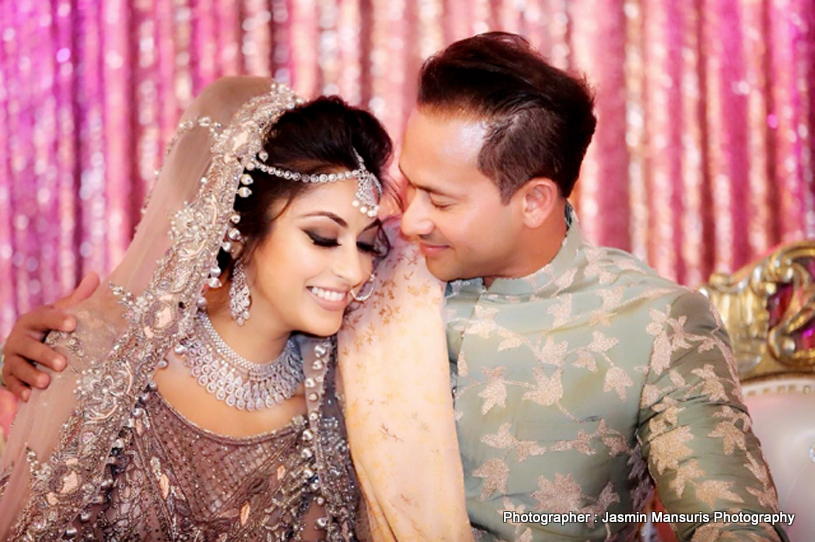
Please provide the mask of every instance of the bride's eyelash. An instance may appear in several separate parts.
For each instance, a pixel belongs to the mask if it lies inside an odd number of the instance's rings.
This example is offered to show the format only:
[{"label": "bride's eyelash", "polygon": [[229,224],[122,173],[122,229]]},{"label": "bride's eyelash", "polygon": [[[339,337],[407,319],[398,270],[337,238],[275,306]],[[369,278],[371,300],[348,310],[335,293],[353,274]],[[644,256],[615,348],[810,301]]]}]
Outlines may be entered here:
[{"label": "bride's eyelash", "polygon": [[[339,246],[339,243],[337,239],[329,238],[318,235],[314,232],[306,231],[306,233],[315,245],[326,248],[331,248]],[[364,252],[369,253],[375,256],[380,256],[379,252],[373,244],[358,242],[357,247]]]},{"label": "bride's eyelash", "polygon": [[313,232],[306,231],[306,233],[314,244],[318,246],[325,247],[335,247],[339,246],[338,240],[334,238],[323,237]]},{"label": "bride's eyelash", "polygon": [[364,252],[371,254],[375,256],[380,256],[380,252],[376,249],[374,245],[366,243],[358,242],[357,247]]}]

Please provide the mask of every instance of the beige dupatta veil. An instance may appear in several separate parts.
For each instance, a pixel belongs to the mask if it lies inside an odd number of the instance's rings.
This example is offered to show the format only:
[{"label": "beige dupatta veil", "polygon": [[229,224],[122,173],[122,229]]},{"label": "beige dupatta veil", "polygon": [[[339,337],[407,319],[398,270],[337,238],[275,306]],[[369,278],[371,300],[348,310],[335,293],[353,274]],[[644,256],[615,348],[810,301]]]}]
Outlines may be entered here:
[{"label": "beige dupatta veil", "polygon": [[260,151],[264,129],[299,100],[288,87],[263,79],[235,78],[215,82],[198,97],[186,113],[160,172],[136,235],[123,260],[92,297],[76,308],[78,331],[67,337],[52,334],[50,338],[68,356],[68,370],[52,376],[52,384],[46,391],[34,391],[29,402],[20,406],[0,467],[0,539],[25,540],[55,540],[72,534],[72,521],[92,507],[105,483],[105,467],[111,452],[122,445],[116,438],[123,426],[129,423],[138,397],[148,383],[162,358],[179,337],[191,331],[196,305],[228,228],[239,177],[250,157]]},{"label": "beige dupatta veil", "polygon": [[393,220],[385,226],[392,245],[391,253],[377,266],[374,293],[361,309],[349,313],[338,335],[339,374],[344,384],[346,427],[353,460],[368,509],[370,531],[375,541],[411,540],[463,541],[472,539],[464,498],[463,474],[456,434],[444,324],[442,318],[444,284],[430,274],[417,247],[400,236],[398,220]]}]

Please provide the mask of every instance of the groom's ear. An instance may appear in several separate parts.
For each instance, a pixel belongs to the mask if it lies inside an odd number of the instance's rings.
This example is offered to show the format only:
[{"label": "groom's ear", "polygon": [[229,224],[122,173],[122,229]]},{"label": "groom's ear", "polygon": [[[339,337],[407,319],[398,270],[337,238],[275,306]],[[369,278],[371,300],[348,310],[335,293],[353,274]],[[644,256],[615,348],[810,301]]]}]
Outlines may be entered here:
[{"label": "groom's ear", "polygon": [[525,226],[533,229],[541,226],[556,208],[560,198],[559,188],[555,182],[548,178],[542,177],[536,177],[524,184],[513,196],[520,208],[522,215],[522,220]]}]

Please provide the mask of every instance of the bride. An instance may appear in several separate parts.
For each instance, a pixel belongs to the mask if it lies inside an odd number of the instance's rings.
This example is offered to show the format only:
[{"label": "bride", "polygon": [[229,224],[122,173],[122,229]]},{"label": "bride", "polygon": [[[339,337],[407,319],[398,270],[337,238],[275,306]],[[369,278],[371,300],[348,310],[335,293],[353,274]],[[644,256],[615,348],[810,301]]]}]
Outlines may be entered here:
[{"label": "bride", "polygon": [[[452,467],[454,496],[440,528],[398,518],[400,500],[416,494],[421,473],[402,489],[398,479],[375,472],[383,447],[372,441],[380,422],[368,412],[350,406],[355,465],[349,452],[335,339],[349,305],[363,303],[374,291],[374,263],[385,255],[389,243],[376,216],[381,198],[390,189],[384,172],[392,150],[389,137],[374,117],[333,97],[304,103],[285,86],[256,78],[230,78],[209,86],[184,114],[126,257],[94,294],[75,308],[76,332],[52,332],[46,341],[68,359],[67,370],[52,374],[48,390],[35,390],[17,414],[0,466],[0,539],[25,540],[98,539],[113,540],[349,540],[368,537],[394,539],[407,532],[435,533],[440,539],[467,538],[460,474]],[[343,375],[355,406],[376,387],[363,385],[365,360]],[[422,447],[447,458],[458,455],[454,444],[435,445],[424,422]],[[390,451],[407,459],[411,443],[394,437]],[[371,312],[360,309],[354,321],[377,319]],[[451,422],[442,431],[454,442]],[[354,345],[352,323],[345,333]]]}]

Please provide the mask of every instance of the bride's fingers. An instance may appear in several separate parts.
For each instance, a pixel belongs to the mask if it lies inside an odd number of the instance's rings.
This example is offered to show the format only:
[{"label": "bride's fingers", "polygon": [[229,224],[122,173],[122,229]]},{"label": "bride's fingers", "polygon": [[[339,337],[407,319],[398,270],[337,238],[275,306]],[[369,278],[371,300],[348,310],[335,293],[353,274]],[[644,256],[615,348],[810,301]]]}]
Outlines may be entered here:
[{"label": "bride's fingers", "polygon": [[16,396],[17,399],[23,401],[27,401],[30,396],[31,392],[30,388],[24,384],[18,379],[12,376],[5,381],[6,386],[11,393]]},{"label": "bride's fingers", "polygon": [[60,309],[70,308],[89,297],[98,287],[100,283],[100,278],[98,274],[94,272],[88,272],[82,279],[74,291],[70,294],[54,303],[54,307]]},{"label": "bride's fingers", "polygon": [[42,389],[46,388],[50,382],[50,376],[39,370],[24,358],[18,355],[14,355],[6,358],[4,370],[4,379],[7,384],[14,379],[18,380],[24,385],[35,387]]},{"label": "bride's fingers", "polygon": [[75,318],[64,311],[51,306],[40,306],[21,316],[12,329],[7,340],[7,352],[10,346],[12,350],[16,348],[15,343],[23,337],[32,337],[41,341],[50,330],[57,330],[69,332],[74,330],[76,324]]}]

